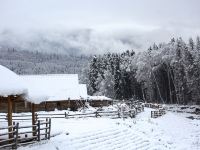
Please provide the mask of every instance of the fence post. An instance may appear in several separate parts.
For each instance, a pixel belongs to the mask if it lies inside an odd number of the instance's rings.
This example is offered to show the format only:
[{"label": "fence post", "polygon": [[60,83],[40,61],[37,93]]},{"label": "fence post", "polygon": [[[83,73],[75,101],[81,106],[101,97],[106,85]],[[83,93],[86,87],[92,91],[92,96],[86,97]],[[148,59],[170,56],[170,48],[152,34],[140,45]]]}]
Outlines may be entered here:
[{"label": "fence post", "polygon": [[120,118],[120,113],[118,109],[118,118]]},{"label": "fence post", "polygon": [[50,139],[51,127],[51,118],[49,118],[49,128],[48,139]]},{"label": "fence post", "polygon": [[[12,134],[12,139],[13,138],[16,138],[14,137],[15,135],[15,126],[16,128],[15,123],[15,122],[12,123],[12,127],[9,127],[12,129],[12,133],[11,132],[9,136]],[[12,141],[9,140],[9,144],[12,144],[10,143],[15,142],[15,139]],[[12,148],[15,148],[15,145],[12,145]],[[10,137],[9,138],[10,140]]]},{"label": "fence post", "polygon": [[36,112],[35,114],[35,122],[37,122],[38,118],[38,114]]},{"label": "fence post", "polygon": [[18,143],[18,135],[19,123],[17,123],[14,130],[15,132],[15,149],[17,149]]},{"label": "fence post", "polygon": [[95,115],[96,119],[99,115],[100,118],[101,116],[96,110]]},{"label": "fence post", "polygon": [[12,126],[13,130],[12,129],[13,133],[12,132],[13,135],[12,136],[14,139],[15,129],[16,126],[14,125],[16,125],[14,121],[13,124],[13,128]]},{"label": "fence post", "polygon": [[37,131],[38,129],[38,136],[37,134],[38,140],[39,142],[40,140],[40,120],[38,120],[37,129],[38,127]]},{"label": "fence post", "polygon": [[65,114],[65,119],[68,119],[68,115],[66,111],[65,113],[64,116]]},{"label": "fence post", "polygon": [[48,129],[47,131],[48,123],[48,118],[46,118],[46,122],[45,126],[46,124],[45,135],[45,139],[47,139],[47,133]]},{"label": "fence post", "polygon": [[132,114],[130,109],[129,113],[129,117],[133,118],[132,117]]}]

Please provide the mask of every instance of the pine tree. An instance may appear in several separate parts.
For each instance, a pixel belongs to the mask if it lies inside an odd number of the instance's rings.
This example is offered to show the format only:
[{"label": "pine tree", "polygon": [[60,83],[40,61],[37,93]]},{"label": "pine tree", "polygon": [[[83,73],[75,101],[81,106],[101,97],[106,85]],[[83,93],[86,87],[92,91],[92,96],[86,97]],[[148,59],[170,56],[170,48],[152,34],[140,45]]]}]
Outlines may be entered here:
[{"label": "pine tree", "polygon": [[93,57],[93,58],[90,64],[89,80],[89,91],[88,89],[89,93],[90,94],[92,95],[97,92],[97,83],[96,83],[98,76],[98,63],[96,55],[94,56]]},{"label": "pine tree", "polygon": [[194,42],[192,38],[189,38],[189,48],[192,52],[193,51],[195,47]]},{"label": "pine tree", "polygon": [[158,50],[158,46],[154,43],[153,46],[153,50]]},{"label": "pine tree", "polygon": [[181,38],[179,38],[178,40],[177,38],[176,45],[176,49],[175,49],[176,51],[174,67],[174,72],[175,86],[177,99],[178,103],[185,104],[186,104],[187,94],[187,83],[185,77],[185,69],[183,63],[183,52],[186,47],[185,48],[185,44]]},{"label": "pine tree", "polygon": [[122,98],[121,93],[121,87],[120,89],[121,83],[121,79],[120,64],[120,58],[117,53],[116,55],[115,53],[114,62],[114,84],[115,98],[117,99],[121,99]]},{"label": "pine tree", "polygon": [[196,49],[199,53],[200,51],[200,37],[198,36],[197,35],[196,42]]},{"label": "pine tree", "polygon": [[[195,69],[193,56],[192,55],[188,48],[186,47],[182,50],[184,50],[184,59],[183,57],[185,72],[185,76],[186,76],[185,78],[187,83],[188,91],[186,91],[187,93],[187,103],[192,101],[192,95],[194,95],[194,88],[193,90],[194,84],[193,86],[194,82],[193,84],[194,75],[193,77],[194,73],[194,69]],[[190,50],[192,50],[191,48]]]}]

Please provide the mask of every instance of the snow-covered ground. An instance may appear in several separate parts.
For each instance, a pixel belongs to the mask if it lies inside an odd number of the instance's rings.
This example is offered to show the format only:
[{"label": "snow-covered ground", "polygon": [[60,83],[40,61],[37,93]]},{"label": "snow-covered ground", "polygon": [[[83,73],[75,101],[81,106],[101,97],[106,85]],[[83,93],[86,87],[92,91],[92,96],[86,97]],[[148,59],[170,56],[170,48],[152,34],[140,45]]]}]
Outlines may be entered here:
[{"label": "snow-covered ground", "polygon": [[133,119],[112,119],[104,117],[102,118],[92,118],[58,119],[52,119],[52,135],[56,135],[50,139],[50,140],[19,148],[21,150],[66,150],[64,149],[73,150],[119,150],[139,149],[163,150],[167,149],[186,150],[200,150],[200,120],[194,120],[186,118],[187,114],[183,114],[172,112],[167,112],[167,114],[161,117],[154,119],[150,118],[150,108],[145,108],[145,111],[137,115],[137,117]]}]

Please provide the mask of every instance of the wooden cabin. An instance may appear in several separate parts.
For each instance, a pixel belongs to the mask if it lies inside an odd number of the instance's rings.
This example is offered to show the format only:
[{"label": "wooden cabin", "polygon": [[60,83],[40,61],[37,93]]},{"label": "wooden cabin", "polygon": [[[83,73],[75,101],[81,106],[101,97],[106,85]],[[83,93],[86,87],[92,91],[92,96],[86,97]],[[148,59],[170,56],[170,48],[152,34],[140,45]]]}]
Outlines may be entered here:
[{"label": "wooden cabin", "polygon": [[[104,96],[87,96],[87,89],[85,84],[79,84],[78,79],[78,74],[54,74],[32,75],[17,75],[13,72],[6,68],[2,66],[5,69],[16,78],[18,79],[18,83],[9,84],[9,79],[5,80],[1,78],[3,81],[8,81],[4,83],[12,86],[10,87],[4,86],[2,90],[12,90],[16,86],[23,84],[24,89],[18,93],[11,93],[12,100],[13,98],[16,103],[12,103],[12,112],[16,113],[25,112],[32,112],[32,104],[36,104],[34,106],[35,111],[48,111],[61,110],[65,110],[69,109],[72,110],[76,110],[84,106],[87,100],[91,106],[96,107],[108,106],[112,103],[111,99]],[[7,108],[8,102],[4,96],[4,95],[9,96],[5,93],[0,94],[0,112],[7,113]],[[25,97],[22,95],[26,95]]]}]

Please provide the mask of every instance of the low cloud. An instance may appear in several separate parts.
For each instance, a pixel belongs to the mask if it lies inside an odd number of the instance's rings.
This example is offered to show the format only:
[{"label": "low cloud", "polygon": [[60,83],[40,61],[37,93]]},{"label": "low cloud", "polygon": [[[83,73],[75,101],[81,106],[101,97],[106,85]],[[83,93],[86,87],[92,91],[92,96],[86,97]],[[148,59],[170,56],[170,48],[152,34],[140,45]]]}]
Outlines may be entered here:
[{"label": "low cloud", "polygon": [[0,18],[1,22],[0,27],[0,49],[11,48],[15,48],[21,50],[26,50],[59,53],[74,54],[79,53],[86,54],[103,53],[108,51],[113,52],[117,52],[124,51],[128,49],[132,49],[136,51],[142,51],[147,49],[152,43],[167,42],[173,37],[178,37],[180,36],[187,40],[190,36],[194,37],[200,34],[200,8],[199,10],[200,0],[170,0],[166,1],[158,0],[123,0],[125,1],[117,0],[83,0],[73,0],[75,1],[61,0],[58,1],[54,0],[20,0],[16,1],[10,0],[0,0]]},{"label": "low cloud", "polygon": [[[168,42],[171,37],[183,36],[183,38],[188,38],[186,37],[183,29],[181,32],[183,34],[178,34],[178,31],[173,31],[166,29],[159,28],[151,31],[143,31],[137,32],[133,29],[126,30],[124,29],[108,31],[109,30],[102,30],[100,31],[92,29],[84,29],[62,30],[28,30],[25,32],[20,32],[9,30],[4,30],[0,32],[0,49],[14,48],[20,50],[38,51],[43,52],[55,53],[76,54],[101,54],[107,52],[121,52],[127,50],[134,50],[137,52],[146,50],[149,46],[155,42],[159,43],[160,42]],[[189,32],[193,35],[192,31]],[[188,31],[185,32],[188,33]]]}]

